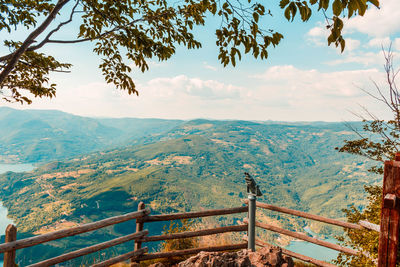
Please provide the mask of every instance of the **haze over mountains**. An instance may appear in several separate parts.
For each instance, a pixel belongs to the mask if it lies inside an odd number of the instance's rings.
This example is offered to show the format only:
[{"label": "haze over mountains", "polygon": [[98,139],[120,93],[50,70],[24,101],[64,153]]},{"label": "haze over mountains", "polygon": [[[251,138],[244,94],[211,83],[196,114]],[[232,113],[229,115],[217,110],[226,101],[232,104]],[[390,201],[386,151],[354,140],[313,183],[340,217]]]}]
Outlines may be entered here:
[{"label": "haze over mountains", "polygon": [[[377,182],[381,177],[372,176],[366,171],[371,164],[364,159],[336,152],[334,148],[341,145],[344,139],[351,139],[355,137],[343,123],[285,123],[237,121],[196,120],[188,121],[141,119],[96,119],[79,117],[56,111],[19,111],[1,108],[0,113],[1,148],[3,160],[35,161],[58,160],[43,165],[34,171],[26,173],[7,173],[0,176],[0,197],[21,232],[30,233],[40,233],[135,210],[139,201],[144,201],[154,213],[216,208],[240,205],[246,189],[243,179],[243,172],[247,171],[255,177],[264,194],[261,201],[337,218],[343,217],[341,210],[353,204],[361,208],[365,203],[363,185]],[[306,221],[268,215],[271,220],[290,229],[298,230],[307,225]],[[115,227],[108,235],[118,236],[128,230]],[[314,225],[313,230],[320,230]]]},{"label": "haze over mountains", "polygon": [[73,156],[105,148],[122,143],[127,140],[141,137],[146,135],[163,132],[172,128],[183,122],[179,120],[139,119],[132,118],[112,119],[89,118],[77,116],[59,111],[53,110],[17,110],[5,107],[0,107],[0,162],[42,162],[59,159],[64,159]]}]

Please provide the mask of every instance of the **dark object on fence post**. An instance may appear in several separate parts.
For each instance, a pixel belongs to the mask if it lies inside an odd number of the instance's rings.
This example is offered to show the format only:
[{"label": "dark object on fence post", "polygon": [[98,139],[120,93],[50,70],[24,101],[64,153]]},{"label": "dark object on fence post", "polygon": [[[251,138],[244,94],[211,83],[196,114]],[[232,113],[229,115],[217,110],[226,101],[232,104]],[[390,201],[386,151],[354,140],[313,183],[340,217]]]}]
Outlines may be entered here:
[{"label": "dark object on fence post", "polygon": [[[142,220],[142,218],[138,218],[137,220],[136,218],[136,232],[140,232],[144,230],[143,229],[144,224]],[[134,250],[138,250],[141,249],[142,245],[142,242],[139,240],[135,240]],[[145,209],[145,204],[144,202],[140,202],[138,205],[138,211]],[[132,264],[133,262],[137,262],[136,260],[132,258],[131,260]]]},{"label": "dark object on fence post", "polygon": [[383,194],[382,198],[380,231],[378,257],[378,267],[394,267],[396,266],[399,237],[400,206],[399,204],[400,196],[400,153],[396,153],[395,161],[386,161],[384,165]]},{"label": "dark object on fence post", "polygon": [[[15,262],[16,250],[12,250],[4,253],[4,261],[3,266],[6,267],[15,267],[17,266]],[[9,224],[6,229],[5,234],[5,243],[9,242],[16,241],[17,237],[17,229],[14,225],[10,224]]]},{"label": "dark object on fence post", "polygon": [[262,194],[258,186],[255,181],[249,174],[250,173],[245,172],[245,179],[247,186],[247,190],[249,202],[248,205],[249,205],[248,218],[249,223],[248,224],[248,249],[249,249],[254,252],[255,250],[255,229],[256,207],[256,197],[258,196],[262,196]]}]

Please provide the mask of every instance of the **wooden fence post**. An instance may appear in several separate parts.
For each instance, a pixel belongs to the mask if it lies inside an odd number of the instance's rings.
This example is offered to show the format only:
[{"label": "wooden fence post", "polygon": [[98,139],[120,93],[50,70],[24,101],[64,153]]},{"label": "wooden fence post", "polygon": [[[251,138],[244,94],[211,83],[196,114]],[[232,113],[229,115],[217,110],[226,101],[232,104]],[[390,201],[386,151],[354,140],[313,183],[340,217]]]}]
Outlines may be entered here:
[{"label": "wooden fence post", "polygon": [[[16,250],[12,250],[4,253],[4,261],[3,266],[6,267],[16,267],[15,258],[16,254]],[[6,229],[5,234],[5,240],[6,244],[8,242],[16,241],[17,237],[17,229],[14,225],[10,224],[9,224]]]},{"label": "wooden fence post", "polygon": [[[137,218],[136,221],[136,232],[138,232],[143,231],[144,223],[142,220],[142,218]],[[135,240],[134,250],[137,251],[135,250],[141,249],[142,245],[142,241],[140,240]],[[138,205],[138,211],[145,209],[145,204],[144,202],[140,202]],[[131,261],[131,263],[136,262],[138,261],[132,258]]]},{"label": "wooden fence post", "polygon": [[400,196],[400,153],[396,153],[395,161],[386,161],[384,164],[384,169],[383,190],[381,212],[381,218],[378,255],[378,267],[394,267],[396,266],[399,237],[400,206],[399,204]]}]

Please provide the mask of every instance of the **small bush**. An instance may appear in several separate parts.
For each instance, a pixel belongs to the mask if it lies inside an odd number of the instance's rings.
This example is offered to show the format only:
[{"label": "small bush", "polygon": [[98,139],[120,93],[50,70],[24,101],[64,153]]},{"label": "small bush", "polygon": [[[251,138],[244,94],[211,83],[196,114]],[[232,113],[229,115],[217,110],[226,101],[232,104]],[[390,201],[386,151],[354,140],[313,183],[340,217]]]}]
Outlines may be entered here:
[{"label": "small bush", "polygon": [[[163,252],[168,252],[177,250],[181,250],[193,248],[197,248],[199,243],[197,238],[185,238],[183,239],[177,239],[165,240],[161,245],[160,251]],[[194,231],[196,227],[195,226],[194,222],[187,219],[185,219],[180,221],[180,223],[177,223],[172,221],[167,229],[167,227],[164,227],[163,235],[164,234],[171,234],[185,232],[190,231]]]},{"label": "small bush", "polygon": [[[199,247],[198,238],[185,238],[183,239],[172,239],[163,241],[160,245],[159,252],[168,252],[193,248]],[[164,227],[162,234],[171,234],[185,232],[190,231],[194,231],[196,228],[194,222],[187,219],[185,219],[178,222],[171,222],[169,227]],[[153,263],[160,262],[168,266],[179,263],[179,262],[183,261],[193,255],[187,256],[180,256],[151,260],[141,262],[139,266],[148,266]]]},{"label": "small bush", "polygon": [[[227,233],[216,234],[214,235],[202,236],[198,238],[198,247],[216,246],[229,245],[235,244],[238,243],[243,242],[242,237],[243,239],[243,233],[235,233],[229,232]],[[195,225],[197,230],[208,229],[212,229],[216,228],[221,227],[221,225],[214,217],[210,217],[208,218],[204,218],[199,222]]]}]

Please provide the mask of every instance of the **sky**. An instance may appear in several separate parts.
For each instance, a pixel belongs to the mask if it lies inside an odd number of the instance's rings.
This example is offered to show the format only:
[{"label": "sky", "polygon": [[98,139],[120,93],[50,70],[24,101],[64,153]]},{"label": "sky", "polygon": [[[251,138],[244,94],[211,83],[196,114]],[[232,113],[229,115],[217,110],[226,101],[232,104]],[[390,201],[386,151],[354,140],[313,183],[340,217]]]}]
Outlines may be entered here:
[{"label": "sky", "polygon": [[[364,91],[375,93],[374,81],[382,90],[386,88],[382,47],[387,48],[391,42],[396,64],[400,63],[400,23],[395,19],[400,17],[400,10],[398,0],[383,0],[380,9],[371,6],[363,17],[355,17],[345,21],[344,35],[346,40],[346,50],[342,53],[333,46],[328,47],[326,39],[328,34],[322,13],[314,12],[312,18],[306,24],[297,18],[291,23],[284,19],[282,10],[275,6],[268,6],[275,16],[263,19],[263,24],[282,33],[285,39],[275,48],[270,48],[268,59],[263,61],[254,59],[249,56],[243,57],[236,67],[223,67],[217,59],[218,49],[215,45],[214,30],[219,21],[210,17],[206,27],[196,30],[197,37],[203,43],[203,48],[189,51],[179,47],[176,54],[167,62],[149,61],[150,70],[145,73],[133,68],[132,75],[140,95],[130,95],[105,83],[98,66],[100,61],[92,52],[90,44],[76,45],[48,45],[41,50],[46,53],[52,53],[56,58],[74,64],[70,74],[53,74],[51,78],[57,85],[57,97],[52,99],[34,99],[31,105],[0,102],[0,106],[6,106],[19,109],[55,109],[82,116],[101,117],[120,117],[190,119],[198,118],[290,121],[347,121],[358,120],[365,115],[364,107],[377,116],[384,119],[391,118],[388,108],[369,96]],[[65,39],[75,34],[78,24],[74,23],[56,36]],[[12,39],[23,39],[26,33],[18,32]],[[55,21],[54,25],[63,20],[62,16]],[[0,47],[0,54],[5,54],[4,49]]]}]

